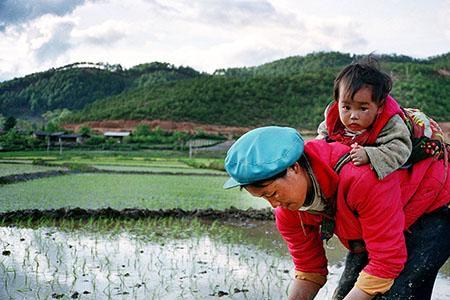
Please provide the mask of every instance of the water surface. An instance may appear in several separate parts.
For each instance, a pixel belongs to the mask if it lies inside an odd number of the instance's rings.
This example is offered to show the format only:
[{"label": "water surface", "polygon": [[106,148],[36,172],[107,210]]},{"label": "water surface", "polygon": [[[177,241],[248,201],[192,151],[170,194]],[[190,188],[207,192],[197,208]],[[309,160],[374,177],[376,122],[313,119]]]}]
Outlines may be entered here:
[{"label": "water surface", "polygon": [[[293,274],[293,266],[284,244],[271,221],[234,224],[183,219],[179,220],[166,218],[134,221],[116,221],[112,220],[47,222],[39,224],[24,224],[13,227],[0,227],[0,248],[2,252],[0,259],[0,299],[217,299],[285,299]],[[329,299],[336,285],[343,268],[342,261],[345,252],[340,244],[334,239],[325,247],[329,258],[330,272],[327,283],[316,299]],[[448,299],[450,295],[448,264],[446,265],[436,283],[433,299]]]}]

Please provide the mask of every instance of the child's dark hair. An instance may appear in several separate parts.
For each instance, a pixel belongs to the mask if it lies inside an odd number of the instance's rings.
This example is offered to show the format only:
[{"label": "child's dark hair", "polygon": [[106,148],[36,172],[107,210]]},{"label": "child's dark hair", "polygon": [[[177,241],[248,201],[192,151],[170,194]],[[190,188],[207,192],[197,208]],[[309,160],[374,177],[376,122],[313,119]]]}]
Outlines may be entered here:
[{"label": "child's dark hair", "polygon": [[378,105],[381,105],[392,89],[392,80],[389,75],[379,69],[378,61],[371,55],[370,55],[362,59],[345,67],[337,76],[334,81],[334,100],[338,101],[340,93],[340,88],[344,89],[344,95],[348,98],[353,99],[354,95],[362,88],[369,85],[372,89],[372,101]]}]

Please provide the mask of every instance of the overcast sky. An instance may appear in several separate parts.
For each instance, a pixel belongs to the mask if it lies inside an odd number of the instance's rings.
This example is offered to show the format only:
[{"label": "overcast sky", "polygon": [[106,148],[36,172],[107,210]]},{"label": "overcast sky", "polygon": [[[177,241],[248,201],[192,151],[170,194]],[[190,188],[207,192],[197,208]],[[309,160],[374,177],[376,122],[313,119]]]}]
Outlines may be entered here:
[{"label": "overcast sky", "polygon": [[142,63],[157,61],[192,67],[200,71],[212,72],[220,68],[252,66],[295,55],[302,55],[319,51],[338,51],[349,53],[366,54],[372,52],[380,54],[393,53],[422,58],[450,52],[450,0],[381,0],[377,1],[345,0],[314,1],[310,0],[76,0],[0,0],[0,81],[80,61],[101,62],[120,64],[126,68]]}]

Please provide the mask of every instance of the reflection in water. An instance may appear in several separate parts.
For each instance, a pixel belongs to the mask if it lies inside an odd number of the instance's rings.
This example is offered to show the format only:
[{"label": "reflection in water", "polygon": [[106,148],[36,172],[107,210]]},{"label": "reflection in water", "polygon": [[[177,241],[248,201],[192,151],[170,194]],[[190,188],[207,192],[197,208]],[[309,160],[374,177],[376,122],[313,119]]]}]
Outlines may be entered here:
[{"label": "reflection in water", "polygon": [[[0,258],[0,299],[50,299],[54,298],[91,299],[205,299],[285,299],[292,276],[292,263],[284,245],[273,226],[273,222],[263,222],[239,224],[223,224],[190,220],[159,219],[155,220],[123,221],[102,220],[85,223],[42,224],[38,227],[0,227],[0,246],[3,254]],[[333,239],[326,248],[330,258],[330,274],[327,283],[316,299],[329,299],[337,283],[342,267],[343,250]],[[433,299],[448,299],[450,292],[447,278],[441,275],[437,282]]]}]

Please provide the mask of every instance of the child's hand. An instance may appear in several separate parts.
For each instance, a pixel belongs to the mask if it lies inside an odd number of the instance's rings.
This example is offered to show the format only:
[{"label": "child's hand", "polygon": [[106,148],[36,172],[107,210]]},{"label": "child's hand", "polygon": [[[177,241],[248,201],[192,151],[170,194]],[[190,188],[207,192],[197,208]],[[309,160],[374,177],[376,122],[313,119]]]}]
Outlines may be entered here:
[{"label": "child's hand", "polygon": [[358,165],[356,166],[363,165],[369,163],[369,158],[364,148],[356,143],[355,143],[351,145],[352,149],[350,152],[350,156],[354,165]]}]

